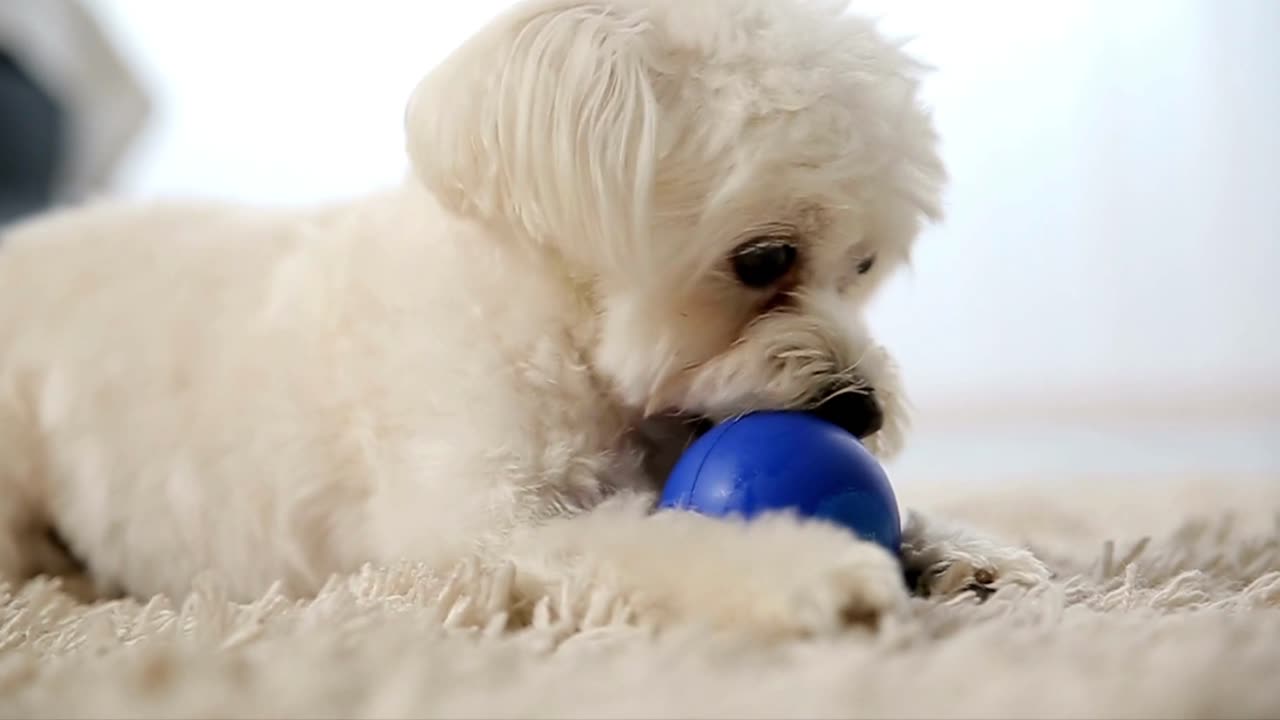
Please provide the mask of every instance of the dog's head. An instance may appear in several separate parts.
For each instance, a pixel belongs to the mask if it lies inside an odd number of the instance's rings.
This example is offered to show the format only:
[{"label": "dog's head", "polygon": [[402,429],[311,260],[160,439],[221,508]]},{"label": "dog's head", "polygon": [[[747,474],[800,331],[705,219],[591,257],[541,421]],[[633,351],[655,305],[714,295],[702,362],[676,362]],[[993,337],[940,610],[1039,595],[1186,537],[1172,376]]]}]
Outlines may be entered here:
[{"label": "dog's head", "polygon": [[880,281],[906,261],[922,221],[937,214],[942,173],[930,120],[916,97],[920,67],[865,20],[845,14],[844,3],[811,0],[532,0],[503,15],[465,44],[419,84],[407,114],[409,149],[418,178],[451,210],[497,228],[499,234],[548,252],[589,294],[601,324],[593,361],[626,404],[654,413],[669,412],[718,419],[754,409],[814,407],[885,452],[896,445],[902,403],[890,361],[865,331],[861,310]]}]

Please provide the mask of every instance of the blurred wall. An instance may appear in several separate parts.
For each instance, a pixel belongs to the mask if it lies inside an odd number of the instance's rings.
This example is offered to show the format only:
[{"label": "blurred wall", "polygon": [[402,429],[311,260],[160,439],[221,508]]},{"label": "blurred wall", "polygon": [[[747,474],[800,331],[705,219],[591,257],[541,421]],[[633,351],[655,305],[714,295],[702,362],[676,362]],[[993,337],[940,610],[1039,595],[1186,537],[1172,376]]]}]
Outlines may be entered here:
[{"label": "blurred wall", "polygon": [[[920,409],[942,414],[1074,406],[1079,413],[1172,413],[1194,421],[1215,413],[1280,415],[1280,291],[1272,286],[1280,264],[1280,6],[1275,0],[969,0],[868,0],[854,5],[883,16],[886,29],[916,36],[911,47],[938,68],[925,89],[937,117],[953,179],[946,223],[927,232],[912,270],[893,283],[876,307],[875,320],[885,341],[897,350]],[[405,100],[416,79],[506,2],[483,0],[455,3],[382,0],[98,0],[96,4],[156,94],[154,124],[122,177],[122,191],[138,196],[194,194],[265,203],[305,203],[342,197],[394,183],[405,173],[400,122]]]},{"label": "blurred wall", "polygon": [[1199,414],[1244,406],[1274,414],[1280,409],[1280,292],[1273,284],[1280,267],[1280,50],[1280,4],[1271,0],[1155,0],[1032,2],[883,2],[906,30],[919,34],[918,49],[940,69],[929,85],[953,179],[947,222],[925,238],[914,277],[906,277],[880,305],[885,335],[898,348],[923,393],[963,405],[984,394],[1091,406],[1118,396],[1135,407]]}]

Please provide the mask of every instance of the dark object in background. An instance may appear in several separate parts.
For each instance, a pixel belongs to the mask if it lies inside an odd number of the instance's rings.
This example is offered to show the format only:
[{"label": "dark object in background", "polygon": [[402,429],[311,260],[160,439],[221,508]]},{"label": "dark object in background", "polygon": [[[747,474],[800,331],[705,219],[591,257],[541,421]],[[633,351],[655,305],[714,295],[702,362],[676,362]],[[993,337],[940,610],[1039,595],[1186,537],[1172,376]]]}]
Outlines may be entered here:
[{"label": "dark object in background", "polygon": [[126,155],[145,126],[150,107],[150,95],[128,62],[117,37],[110,31],[111,5],[93,0],[0,0],[0,232],[16,219],[108,195],[118,188],[117,174]]},{"label": "dark object in background", "polygon": [[0,51],[0,226],[49,207],[53,203],[66,144],[65,113],[49,91],[43,87],[8,53]]}]

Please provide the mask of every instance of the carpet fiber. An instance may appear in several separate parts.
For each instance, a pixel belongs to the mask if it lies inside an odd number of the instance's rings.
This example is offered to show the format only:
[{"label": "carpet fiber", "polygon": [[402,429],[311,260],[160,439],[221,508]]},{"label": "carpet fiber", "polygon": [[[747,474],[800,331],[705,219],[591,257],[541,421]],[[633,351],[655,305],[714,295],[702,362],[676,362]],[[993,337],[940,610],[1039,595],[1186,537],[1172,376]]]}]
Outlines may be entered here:
[{"label": "carpet fiber", "polygon": [[461,569],[451,578],[435,578],[412,567],[375,568],[335,581],[314,601],[291,601],[271,593],[249,605],[230,604],[210,585],[187,598],[78,605],[44,581],[0,592],[0,717],[500,717],[885,717],[1280,717],[1280,481],[1067,483],[973,489],[903,488],[906,499],[1033,545],[1060,574],[1056,582],[1029,593],[1002,591],[988,600],[916,601],[911,618],[831,638],[768,643],[692,627],[640,627],[628,622],[624,599],[604,597],[590,588],[570,588],[541,604],[522,628],[507,627],[509,574]]}]

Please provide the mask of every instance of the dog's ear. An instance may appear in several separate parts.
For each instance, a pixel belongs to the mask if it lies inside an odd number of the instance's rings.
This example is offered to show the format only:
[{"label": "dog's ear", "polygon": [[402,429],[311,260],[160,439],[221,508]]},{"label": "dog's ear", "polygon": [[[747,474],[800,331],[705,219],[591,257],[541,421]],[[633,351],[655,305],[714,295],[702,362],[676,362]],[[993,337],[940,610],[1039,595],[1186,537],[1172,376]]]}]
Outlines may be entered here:
[{"label": "dog's ear", "polygon": [[648,56],[649,29],[643,11],[621,12],[614,1],[545,0],[526,4],[502,16],[454,52],[416,87],[406,115],[408,149],[416,175],[451,211],[485,222],[498,224],[536,242],[554,243],[569,253],[592,252],[592,246],[615,246],[646,231],[654,174],[657,111]]}]

